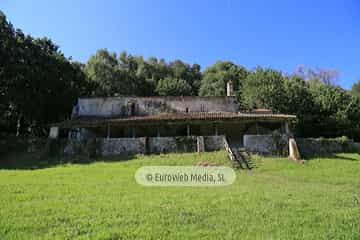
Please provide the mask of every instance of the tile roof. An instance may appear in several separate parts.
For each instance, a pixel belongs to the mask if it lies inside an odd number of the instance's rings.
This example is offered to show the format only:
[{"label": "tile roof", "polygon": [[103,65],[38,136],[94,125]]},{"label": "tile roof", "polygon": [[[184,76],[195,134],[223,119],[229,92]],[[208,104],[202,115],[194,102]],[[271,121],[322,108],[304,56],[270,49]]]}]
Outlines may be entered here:
[{"label": "tile roof", "polygon": [[166,113],[154,115],[142,116],[123,117],[113,118],[85,117],[77,118],[79,119],[70,120],[59,123],[52,124],[52,126],[85,126],[105,124],[111,124],[134,123],[147,123],[159,121],[175,121],[198,120],[240,120],[291,120],[296,119],[296,115],[279,114],[255,112],[239,112],[235,113],[229,112],[192,112],[188,113]]}]

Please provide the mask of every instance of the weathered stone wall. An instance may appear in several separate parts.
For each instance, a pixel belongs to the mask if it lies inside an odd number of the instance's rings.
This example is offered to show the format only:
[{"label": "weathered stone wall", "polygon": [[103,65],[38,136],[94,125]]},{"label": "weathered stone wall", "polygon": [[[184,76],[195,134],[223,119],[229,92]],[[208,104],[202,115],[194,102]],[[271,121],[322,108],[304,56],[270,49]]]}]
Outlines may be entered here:
[{"label": "weathered stone wall", "polygon": [[74,108],[73,113],[73,117],[86,116],[93,116],[110,117],[115,116],[122,117],[133,115],[137,115],[139,116],[157,114],[161,113],[188,112],[237,112],[237,106],[235,102],[235,97],[207,97],[187,96],[185,97],[119,97],[97,98],[79,98],[78,103]]},{"label": "weathered stone wall", "polygon": [[136,138],[96,138],[97,146],[97,154],[106,156],[109,155],[125,154],[148,153],[158,153],[181,152],[193,152],[197,150],[197,138],[193,136],[188,137],[152,137],[148,138],[144,137]]},{"label": "weathered stone wall", "polygon": [[160,153],[179,152],[193,152],[197,150],[197,138],[194,136],[185,137],[179,136],[177,137],[156,137],[148,138],[148,147],[149,153]]},{"label": "weathered stone wall", "polygon": [[284,156],[288,155],[288,136],[286,135],[244,135],[244,148],[251,152],[266,155],[279,155]]},{"label": "weathered stone wall", "polygon": [[177,150],[177,146],[176,141],[174,137],[151,137],[153,138],[149,138],[148,142],[149,144],[148,149],[149,153],[157,153],[176,152]]},{"label": "weathered stone wall", "polygon": [[218,135],[220,136],[204,136],[205,150],[206,151],[215,151],[219,150],[224,149],[224,136],[222,135]]},{"label": "weathered stone wall", "polygon": [[[193,152],[197,151],[198,143],[198,136],[178,136],[176,137],[150,137],[128,138],[96,138],[96,154],[105,156],[122,154],[151,153],[159,153],[182,152]],[[91,149],[91,145],[87,147],[90,143],[82,141],[83,142],[73,139],[68,141],[68,143],[63,153],[70,154],[79,154],[85,151],[89,151],[88,148]],[[223,136],[204,136],[205,151],[214,151],[223,149]]]},{"label": "weathered stone wall", "polygon": [[351,152],[355,152],[360,153],[360,142],[353,142],[351,143],[350,144],[350,150]]},{"label": "weathered stone wall", "polygon": [[96,138],[97,150],[96,154],[106,156],[110,155],[125,154],[130,154],[145,153],[146,151],[146,138],[108,138],[110,139],[104,138]]},{"label": "weathered stone wall", "polygon": [[301,156],[304,156],[325,155],[333,153],[348,152],[360,152],[360,143],[352,142],[354,141],[344,138],[336,138],[332,139],[320,138],[296,138],[296,140]]}]

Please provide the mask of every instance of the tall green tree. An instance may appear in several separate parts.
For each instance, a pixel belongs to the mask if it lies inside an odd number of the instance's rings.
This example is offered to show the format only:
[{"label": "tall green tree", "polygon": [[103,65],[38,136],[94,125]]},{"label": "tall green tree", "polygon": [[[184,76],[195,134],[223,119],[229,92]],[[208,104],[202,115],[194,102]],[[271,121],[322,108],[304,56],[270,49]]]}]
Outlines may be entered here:
[{"label": "tall green tree", "polygon": [[310,94],[309,84],[300,77],[296,75],[292,75],[292,76],[284,78],[284,88],[286,97],[284,97],[284,101],[282,105],[284,105],[284,112],[298,115],[302,115],[307,113],[311,113],[314,111],[313,106],[314,105],[311,93]]},{"label": "tall green tree", "polygon": [[16,77],[16,71],[17,63],[16,54],[17,56],[16,47],[16,36],[15,31],[12,25],[8,22],[4,13],[0,11],[0,132],[11,128],[14,126],[10,126],[15,122],[13,119],[17,117],[12,113],[14,112],[9,103],[10,101],[8,94],[8,87],[11,81],[13,81]]},{"label": "tall green tree", "polygon": [[15,32],[12,25],[8,22],[5,15],[0,11],[0,82],[0,98],[4,98],[5,93],[8,80],[14,77],[14,70],[13,70],[16,66],[16,58],[15,60],[16,52],[15,54],[16,48],[16,37]]},{"label": "tall green tree", "polygon": [[353,84],[351,90],[351,94],[356,97],[360,98],[360,79],[359,81]]},{"label": "tall green tree", "polygon": [[313,117],[316,110],[314,107],[313,97],[310,92],[309,83],[297,75],[293,75],[288,77],[284,78],[284,88],[286,97],[284,99],[283,108],[282,113],[295,114],[298,120],[296,126],[295,130],[298,135],[303,136],[311,135],[314,131],[312,128],[312,122],[317,119]]},{"label": "tall green tree", "polygon": [[283,111],[287,103],[287,96],[285,92],[285,80],[281,72],[274,70],[266,68],[257,67],[254,72],[250,73],[245,80],[243,84],[241,99],[243,100],[244,105],[248,108],[265,108],[273,110],[275,112],[279,112]]},{"label": "tall green tree", "polygon": [[201,70],[201,66],[198,64],[193,64],[191,67],[190,72],[191,70],[191,79],[192,77],[191,85],[192,83],[192,88],[194,95],[198,95],[201,84],[202,75]]},{"label": "tall green tree", "polygon": [[196,64],[194,64],[191,66],[188,64],[180,60],[176,60],[174,61],[169,63],[169,70],[170,76],[174,79],[181,79],[185,80],[192,90],[191,92],[194,94],[197,94],[200,85],[201,75],[200,69],[200,65]]},{"label": "tall green tree", "polygon": [[95,89],[94,95],[101,96],[99,95],[107,96],[111,96],[119,94],[125,94],[128,90],[128,82],[123,80],[119,69],[117,57],[115,53],[111,53],[105,49],[101,49],[96,52],[96,54],[90,57],[87,63],[84,68],[84,71],[88,79],[99,87]]},{"label": "tall green tree", "polygon": [[[141,56],[136,56],[129,54],[125,51],[121,52],[118,58],[115,53],[110,53],[105,49],[96,51],[98,52],[90,58],[85,67],[85,72],[88,78],[99,86],[98,90],[93,94],[96,95],[114,96],[123,95],[146,96],[157,95],[161,92],[156,89],[159,85],[161,90],[171,81],[175,82],[168,86],[184,86],[182,81],[186,81],[186,87],[190,86],[191,90],[186,92],[189,94],[197,94],[201,78],[200,66],[197,64],[190,65],[179,60],[168,63],[163,59],[159,59],[152,57],[146,60]],[[163,79],[162,83],[158,82]]]},{"label": "tall green tree", "polygon": [[232,81],[235,92],[237,92],[242,89],[243,82],[249,73],[244,67],[240,66],[228,61],[218,61],[213,65],[205,69],[201,83],[199,91],[199,96],[224,96],[226,93],[226,83],[231,80]]},{"label": "tall green tree", "polygon": [[157,85],[156,91],[158,95],[163,96],[187,96],[192,95],[192,89],[191,87],[185,80],[181,79],[174,79],[170,77],[166,77],[168,78],[162,79],[160,80]]},{"label": "tall green tree", "polygon": [[335,86],[328,85],[319,80],[313,80],[309,82],[310,90],[313,100],[315,109],[312,114],[313,120],[309,126],[311,128],[314,130],[313,134],[327,137],[338,136],[344,134],[351,123],[348,113],[350,113],[349,108],[352,102],[352,98],[350,94],[345,90],[339,87]]},{"label": "tall green tree", "polygon": [[70,115],[72,107],[76,101],[77,97],[84,93],[87,89],[84,75],[79,67],[74,64],[61,53],[57,45],[47,38],[34,38],[29,35],[25,35],[20,29],[14,31],[11,25],[6,19],[5,15],[1,12],[0,17],[0,30],[1,40],[0,49],[0,72],[2,117],[6,115],[8,130],[22,134],[45,134],[46,124],[64,119]]},{"label": "tall green tree", "polygon": [[86,82],[84,77],[77,65],[73,64],[59,51],[57,46],[49,39],[45,38],[37,39],[18,33],[17,36],[19,55],[19,61],[17,71],[17,77],[8,85],[8,94],[11,104],[18,114],[19,122],[22,121],[31,135],[35,131],[41,131],[36,134],[41,134],[43,127],[48,123],[65,119],[71,112],[72,107],[75,103],[77,98],[86,91]]}]

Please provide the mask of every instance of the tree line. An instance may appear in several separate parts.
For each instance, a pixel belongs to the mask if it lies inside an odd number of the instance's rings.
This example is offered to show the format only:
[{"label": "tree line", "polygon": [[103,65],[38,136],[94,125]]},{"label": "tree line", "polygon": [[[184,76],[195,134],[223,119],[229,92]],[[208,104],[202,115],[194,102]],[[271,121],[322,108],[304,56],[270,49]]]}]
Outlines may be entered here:
[{"label": "tree line", "polygon": [[202,71],[199,64],[189,64],[181,60],[169,61],[152,57],[145,59],[141,56],[131,55],[124,51],[120,55],[101,48],[83,64],[65,57],[56,44],[47,38],[34,38],[13,27],[4,14],[0,12],[0,131],[7,134],[30,135],[46,135],[46,124],[67,119],[78,97],[85,96],[183,96],[187,95],[200,96],[226,96],[226,83],[231,80],[240,110],[256,108],[268,108],[277,113],[296,114],[298,118],[295,130],[297,135],[307,137],[331,137],[345,135],[351,138],[360,139],[360,81],[354,84],[351,91],[346,90],[335,84],[339,73],[333,70],[307,68],[301,65],[294,73],[286,74],[275,69],[260,67],[249,69],[229,61],[219,61]]}]

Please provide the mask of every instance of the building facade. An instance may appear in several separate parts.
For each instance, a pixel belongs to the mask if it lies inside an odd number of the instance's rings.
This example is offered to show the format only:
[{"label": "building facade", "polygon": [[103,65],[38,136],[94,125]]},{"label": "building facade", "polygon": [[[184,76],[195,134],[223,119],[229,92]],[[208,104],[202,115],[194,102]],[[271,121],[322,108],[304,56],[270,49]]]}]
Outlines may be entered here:
[{"label": "building facade", "polygon": [[275,114],[265,109],[257,109],[249,111],[239,111],[235,96],[212,97],[182,96],[172,97],[107,97],[79,98],[77,104],[73,109],[71,120],[53,124],[50,133],[51,138],[58,137],[59,132],[66,131],[69,139],[84,142],[95,139],[97,143],[97,153],[101,155],[140,153],[201,151],[218,150],[224,148],[224,139],[233,148],[246,148],[252,151],[266,154],[276,151],[277,147],[274,138],[282,138],[290,134],[289,123],[295,119],[295,115]]}]

